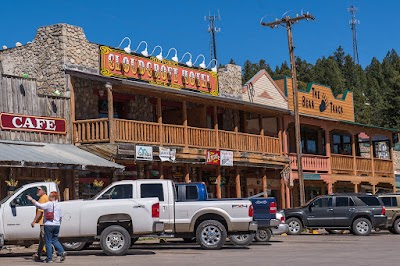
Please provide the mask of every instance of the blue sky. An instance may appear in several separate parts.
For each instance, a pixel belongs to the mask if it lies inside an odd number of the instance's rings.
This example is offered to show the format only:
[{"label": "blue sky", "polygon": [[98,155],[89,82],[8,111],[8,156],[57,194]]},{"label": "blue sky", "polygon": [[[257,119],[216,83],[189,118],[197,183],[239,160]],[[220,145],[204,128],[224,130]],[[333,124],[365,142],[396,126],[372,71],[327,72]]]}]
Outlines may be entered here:
[{"label": "blue sky", "polygon": [[83,27],[87,37],[92,42],[116,47],[125,36],[130,36],[133,50],[141,40],[147,40],[150,52],[155,45],[160,45],[166,50],[171,47],[176,47],[181,55],[187,51],[196,56],[203,53],[209,59],[209,36],[207,30],[208,23],[203,20],[209,11],[216,13],[219,8],[222,20],[216,24],[222,30],[217,35],[217,51],[219,62],[225,64],[232,58],[241,66],[246,59],[253,61],[264,59],[273,67],[288,59],[286,31],[282,28],[272,29],[259,26],[260,18],[266,15],[265,21],[273,20],[289,10],[293,10],[289,14],[294,16],[302,10],[311,12],[318,20],[311,22],[301,22],[294,27],[295,54],[311,62],[324,55],[330,55],[341,44],[347,53],[352,53],[351,31],[348,23],[350,16],[346,9],[351,3],[359,7],[357,18],[362,22],[358,27],[358,42],[360,62],[364,67],[370,62],[372,57],[383,58],[389,49],[393,48],[400,52],[400,35],[396,26],[399,24],[395,15],[400,8],[400,1],[352,0],[281,0],[277,1],[263,0],[213,0],[204,0],[200,1],[188,0],[116,1],[94,0],[54,0],[50,1],[1,1],[2,14],[0,20],[2,27],[0,31],[0,46],[5,45],[12,48],[18,40],[23,43],[33,40],[37,27],[63,22]]}]

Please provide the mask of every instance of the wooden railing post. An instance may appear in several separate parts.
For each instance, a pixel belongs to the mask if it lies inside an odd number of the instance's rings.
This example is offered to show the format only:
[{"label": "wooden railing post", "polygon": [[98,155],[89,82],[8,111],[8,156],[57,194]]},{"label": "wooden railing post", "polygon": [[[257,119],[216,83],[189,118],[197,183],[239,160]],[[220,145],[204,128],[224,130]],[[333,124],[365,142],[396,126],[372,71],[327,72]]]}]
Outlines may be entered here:
[{"label": "wooden railing post", "polygon": [[261,139],[261,148],[262,146],[261,150],[262,150],[264,154],[267,150],[265,143],[264,134],[264,129],[263,125],[262,116],[260,113],[258,116],[260,133]]},{"label": "wooden railing post", "polygon": [[[356,139],[354,134],[352,132],[351,135],[352,148],[353,164],[353,175],[356,176],[357,174],[357,166],[356,149],[356,145],[355,143]],[[357,140],[358,142],[358,137]]]},{"label": "wooden railing post", "polygon": [[236,148],[235,146],[237,153],[239,150],[239,141],[238,136],[239,138],[238,133],[238,110],[234,110],[234,124],[235,140],[235,144]]},{"label": "wooden railing post", "polygon": [[188,149],[188,143],[189,145],[188,136],[188,126],[187,109],[187,102],[185,101],[182,102],[183,117],[184,135],[184,139],[185,149]]},{"label": "wooden railing post", "polygon": [[185,183],[190,183],[190,169],[189,164],[185,164]]},{"label": "wooden railing post", "polygon": [[161,99],[159,96],[157,99],[157,121],[159,125],[159,141],[160,145],[162,145],[164,141],[163,137],[163,129],[162,112],[162,104]]},{"label": "wooden railing post", "polygon": [[216,145],[216,150],[219,150],[219,143],[218,126],[218,110],[217,106],[214,106],[214,126],[216,142],[215,141]]},{"label": "wooden railing post", "polygon": [[375,172],[374,159],[374,150],[372,138],[372,133],[370,133],[369,136],[370,152],[371,163],[372,171],[372,176],[375,176]]},{"label": "wooden railing post", "polygon": [[108,109],[109,128],[109,135],[110,143],[115,143],[115,139],[116,135],[114,124],[114,110],[113,101],[112,84],[107,82],[105,86],[107,90]]}]

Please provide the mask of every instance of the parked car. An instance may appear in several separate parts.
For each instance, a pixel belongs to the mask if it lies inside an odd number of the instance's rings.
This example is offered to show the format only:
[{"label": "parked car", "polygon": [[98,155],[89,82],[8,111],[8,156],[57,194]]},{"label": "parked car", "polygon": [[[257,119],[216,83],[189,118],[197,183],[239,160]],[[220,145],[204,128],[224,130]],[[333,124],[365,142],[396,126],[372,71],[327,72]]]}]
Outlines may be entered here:
[{"label": "parked car", "polygon": [[[130,180],[115,182],[106,188],[92,199],[94,201],[112,201],[123,198],[140,198],[155,197],[159,199],[160,203],[160,221],[164,223],[165,233],[161,235],[156,235],[153,237],[175,237],[182,238],[188,241],[195,239],[200,246],[204,249],[220,249],[226,241],[227,237],[233,234],[253,234],[257,229],[257,223],[253,221],[253,207],[251,201],[247,200],[228,199],[223,201],[199,201],[191,198],[194,196],[188,194],[188,200],[184,201],[179,200],[176,194],[174,181],[169,180],[153,179],[147,179],[143,180]],[[120,193],[120,191],[124,191],[128,188],[133,190],[133,194]],[[136,241],[138,237],[131,241]]]},{"label": "parked car", "polygon": [[385,228],[387,219],[385,215],[386,210],[381,199],[377,196],[368,194],[333,194],[325,196],[320,196],[313,199],[303,207],[285,210],[286,221],[289,226],[289,234],[294,235],[301,234],[304,228],[315,229],[325,228],[328,232],[334,230],[341,230],[346,229],[356,235],[369,235],[374,228]]},{"label": "parked car", "polygon": [[289,227],[286,221],[284,210],[279,210],[281,211],[277,211],[276,216],[276,220],[277,218],[280,222],[281,223],[277,226],[272,228],[271,230],[273,235],[281,235],[289,232]]},{"label": "parked car", "polygon": [[383,194],[379,195],[380,199],[382,200],[384,204],[386,209],[387,223],[387,229],[391,232],[395,234],[400,234],[400,194],[398,193],[396,194]]},{"label": "parked car", "polygon": [[[136,197],[128,199],[120,199],[112,201],[74,200],[61,202],[61,208],[63,213],[62,224],[60,231],[60,242],[92,242],[99,239],[102,250],[108,255],[122,255],[126,253],[131,244],[131,239],[137,235],[142,235],[157,234],[163,232],[164,228],[164,224],[160,220],[160,203],[157,197],[140,198]],[[52,182],[39,182],[25,185],[16,190],[13,195],[7,197],[0,201],[0,248],[5,245],[18,244],[28,246],[38,240],[39,232],[39,226],[32,228],[30,222],[33,218],[35,213],[35,207],[31,202],[27,200],[27,194],[37,199],[36,195],[38,186],[45,187],[48,192],[53,191],[59,191],[57,185]],[[132,189],[125,188],[124,193],[133,193]]]},{"label": "parked car", "polygon": [[[259,242],[266,242],[270,240],[272,234],[271,229],[279,226],[281,221],[276,218],[276,199],[273,197],[264,197],[265,193],[260,193],[251,197],[242,199],[234,199],[237,200],[246,201],[250,200],[253,205],[254,213],[253,220],[257,222],[258,227],[255,235],[243,234],[238,234],[232,235],[228,238],[236,245],[241,245],[241,246],[250,244],[254,239]],[[194,182],[190,183],[176,183],[177,201],[183,202],[188,201],[220,201],[233,200],[231,199],[208,199],[208,195],[206,185],[202,182]]]}]

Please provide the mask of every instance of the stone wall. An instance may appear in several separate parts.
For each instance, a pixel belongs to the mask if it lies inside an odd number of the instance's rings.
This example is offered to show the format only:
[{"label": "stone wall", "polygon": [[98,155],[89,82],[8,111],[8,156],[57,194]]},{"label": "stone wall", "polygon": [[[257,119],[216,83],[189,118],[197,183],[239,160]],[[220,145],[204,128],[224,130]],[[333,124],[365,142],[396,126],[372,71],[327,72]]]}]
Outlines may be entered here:
[{"label": "stone wall", "polygon": [[97,92],[99,88],[103,88],[106,94],[104,84],[100,82],[77,78],[74,77],[72,80],[72,84],[74,88],[75,96],[75,106],[76,113],[75,115],[77,120],[92,119],[97,119],[99,110],[98,109],[98,94]]},{"label": "stone wall", "polygon": [[98,45],[91,43],[87,40],[82,28],[65,24],[56,24],[39,28],[34,39],[31,43],[18,47],[2,50],[0,50],[0,59],[4,73],[17,76],[28,76],[37,80],[38,90],[38,94],[58,94],[57,91],[62,95],[68,96],[64,70],[66,65],[78,65],[82,68],[87,68],[98,72],[99,64],[99,52]]},{"label": "stone wall", "polygon": [[219,88],[220,96],[225,97],[238,99],[242,100],[242,72],[240,66],[231,64],[228,64],[218,69],[218,76]]},{"label": "stone wall", "polygon": [[394,168],[395,171],[398,175],[400,172],[400,151],[398,150],[394,150],[393,154]]},{"label": "stone wall", "polygon": [[153,104],[150,103],[150,97],[143,95],[135,95],[135,100],[133,100],[129,101],[127,119],[142,121],[150,122],[154,122],[154,108]]}]

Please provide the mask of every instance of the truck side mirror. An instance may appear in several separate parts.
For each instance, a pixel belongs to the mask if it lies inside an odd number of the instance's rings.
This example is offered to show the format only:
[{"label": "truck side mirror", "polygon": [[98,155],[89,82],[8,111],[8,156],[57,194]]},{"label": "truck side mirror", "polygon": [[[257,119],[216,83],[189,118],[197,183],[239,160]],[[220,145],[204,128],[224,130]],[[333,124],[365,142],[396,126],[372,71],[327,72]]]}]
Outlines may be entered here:
[{"label": "truck side mirror", "polygon": [[100,198],[103,199],[111,199],[111,194],[103,194],[103,196],[102,194]]},{"label": "truck side mirror", "polygon": [[18,198],[16,198],[10,202],[10,206],[12,207],[16,207],[16,206],[20,205],[20,199]]}]

